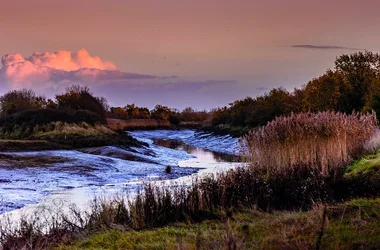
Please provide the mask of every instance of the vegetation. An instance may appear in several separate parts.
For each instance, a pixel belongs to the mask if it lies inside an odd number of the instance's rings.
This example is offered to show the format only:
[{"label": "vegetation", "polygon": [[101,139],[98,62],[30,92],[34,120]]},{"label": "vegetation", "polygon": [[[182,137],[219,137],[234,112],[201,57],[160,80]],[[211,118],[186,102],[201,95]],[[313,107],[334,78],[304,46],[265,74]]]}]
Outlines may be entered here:
[{"label": "vegetation", "polygon": [[170,122],[173,125],[179,125],[200,127],[201,124],[208,119],[210,119],[210,113],[206,111],[196,111],[190,107],[186,108],[181,112],[176,109],[170,108],[166,106],[160,105],[156,105],[154,109],[150,110],[144,107],[138,107],[133,104],[122,107],[111,107],[109,112],[107,112],[107,117],[110,118],[126,120],[145,119],[150,119],[166,121]]},{"label": "vegetation", "polygon": [[304,166],[308,168],[312,171],[320,172],[324,175],[338,176],[351,160],[362,156],[366,149],[366,144],[378,129],[378,124],[375,113],[360,116],[359,112],[348,115],[341,113],[329,112],[313,113],[309,113],[293,114],[286,117],[279,117],[265,126],[259,128],[251,131],[240,139],[243,150],[248,159],[252,167],[266,167],[267,171],[286,172],[295,167]]},{"label": "vegetation", "polygon": [[336,205],[326,207],[326,225],[321,232],[324,207],[316,207],[312,210],[307,212],[282,212],[266,213],[250,209],[243,210],[228,217],[221,215],[219,219],[206,220],[200,223],[177,223],[163,228],[140,231],[129,231],[112,229],[97,233],[88,237],[81,238],[70,245],[61,244],[57,249],[190,249],[223,249],[236,247],[238,249],[315,249],[318,237],[322,234],[320,249],[376,249],[380,247],[380,229],[378,223],[380,211],[380,199],[369,200],[360,199]]},{"label": "vegetation", "polygon": [[[159,104],[151,111],[131,105],[124,108],[111,108],[108,114],[105,99],[93,97],[86,88],[75,87],[68,89],[66,94],[56,96],[56,101],[34,111],[35,107],[22,107],[23,111],[8,111],[1,118],[4,134],[17,137],[26,136],[30,139],[52,140],[61,144],[70,136],[69,142],[95,137],[109,141],[113,133],[102,125],[106,116],[127,119],[143,117],[165,121],[175,124],[194,121],[206,123],[209,119],[211,126],[230,129],[238,127],[247,131],[254,128],[239,140],[246,159],[246,165],[226,172],[196,180],[189,186],[162,187],[146,184],[132,200],[123,196],[110,200],[96,200],[88,212],[81,212],[73,208],[71,214],[54,214],[42,225],[39,217],[29,220],[22,220],[18,229],[11,229],[2,224],[0,239],[5,249],[30,248],[130,248],[135,247],[158,248],[211,247],[233,249],[237,247],[290,249],[295,248],[314,248],[318,249],[342,247],[349,249],[379,247],[379,209],[380,172],[379,135],[376,114],[380,105],[379,79],[380,73],[380,55],[369,52],[359,52],[337,58],[334,69],[291,93],[282,88],[274,89],[267,94],[254,99],[249,97],[212,112],[212,120],[206,112],[198,112],[188,108],[181,112]],[[38,112],[65,112],[67,121],[49,119],[49,115],[34,115],[27,127],[34,131],[26,131],[21,127],[27,122],[21,112]],[[89,124],[77,117],[82,110],[90,117],[99,116]],[[17,109],[16,105],[5,105],[9,110]],[[373,199],[367,199],[348,200],[364,197]],[[168,167],[162,171],[170,172]],[[167,237],[164,243],[163,236]]]},{"label": "vegetation", "polygon": [[98,115],[105,124],[105,114],[108,109],[108,106],[106,101],[104,98],[94,97],[90,91],[88,87],[82,87],[78,85],[75,85],[68,88],[64,94],[56,96],[56,103],[58,109],[81,110],[86,110],[91,111]]},{"label": "vegetation", "polygon": [[282,88],[273,89],[267,94],[253,98],[249,97],[231,103],[229,107],[218,108],[212,112],[212,125],[211,129],[222,132],[231,128],[238,127],[242,128],[240,135],[253,128],[265,125],[269,122],[280,116],[287,116],[292,113],[334,111],[350,114],[354,111],[361,112],[367,112],[373,109],[378,116],[380,113],[380,55],[376,53],[366,51],[364,52],[356,52],[349,55],[342,55],[335,60],[335,66],[333,70],[328,70],[325,74],[310,81],[303,87],[290,92]]},{"label": "vegetation", "polygon": [[17,90],[11,91],[0,97],[0,115],[5,116],[14,113],[21,110],[28,109],[40,109],[46,107],[47,103],[45,98],[41,96],[38,96],[31,90],[22,89],[24,90]]},{"label": "vegetation", "polygon": [[356,161],[351,165],[347,168],[345,175],[348,177],[349,176],[353,176],[357,175],[361,173],[369,175],[371,175],[375,172],[380,170],[380,152],[376,152],[375,154],[371,154],[366,156],[361,159]]},{"label": "vegetation", "polygon": [[[335,59],[335,68],[327,70],[325,74],[310,81],[303,87],[290,92],[283,88],[275,88],[265,95],[254,98],[250,97],[235,101],[228,106],[209,111],[196,111],[189,107],[181,111],[157,104],[153,110],[143,107],[138,107],[133,104],[122,107],[115,107],[109,108],[105,99],[93,96],[88,87],[73,86],[68,88],[64,94],[57,95],[54,101],[36,95],[32,90],[11,91],[0,98],[0,113],[4,116],[23,110],[38,109],[55,109],[67,111],[84,110],[98,114],[100,122],[105,123],[106,117],[126,120],[133,119],[155,119],[169,121],[175,125],[183,125],[200,127],[217,132],[228,133],[237,136],[245,134],[250,130],[264,125],[280,116],[288,116],[292,113],[333,111],[349,114],[354,111],[362,113],[374,110],[376,114],[380,114],[380,54],[364,51],[366,52],[357,52],[347,55],[342,55]],[[83,118],[83,122],[92,123]]]},{"label": "vegetation", "polygon": [[44,97],[38,96],[31,90],[10,91],[0,98],[0,148],[7,151],[20,150],[34,150],[87,147],[93,146],[114,145],[134,146],[141,145],[136,140],[125,134],[118,135],[106,127],[106,120],[105,115],[108,108],[106,100],[103,98],[93,96],[87,87],[73,86],[67,89],[65,93],[56,96],[56,101],[48,100],[47,102]]},{"label": "vegetation", "polygon": [[[362,199],[339,205],[324,205],[315,199],[315,193],[308,187],[317,187],[312,181],[304,181],[291,175],[285,180],[284,176],[266,179],[270,184],[263,186],[264,182],[255,185],[256,180],[251,170],[242,168],[212,179],[201,180],[193,184],[190,189],[182,187],[173,190],[146,185],[133,201],[123,196],[112,200],[95,200],[91,207],[91,211],[87,213],[72,209],[72,214],[54,214],[41,224],[41,217],[37,216],[30,220],[21,221],[19,230],[15,231],[2,224],[1,241],[5,249],[45,249],[60,245],[60,249],[91,248],[95,247],[106,248],[123,248],[131,245],[150,244],[155,247],[171,243],[166,247],[174,247],[179,244],[191,244],[206,247],[210,244],[216,244],[216,249],[234,245],[255,248],[272,245],[274,249],[301,247],[310,248],[320,244],[321,249],[343,245],[349,248],[377,246],[380,242],[379,235],[379,199],[369,200]],[[269,207],[278,209],[286,207],[301,208],[305,204],[297,203],[298,199],[311,200],[308,212],[278,212],[267,213]],[[165,236],[167,228],[154,230],[151,229],[166,227],[182,233],[163,238],[154,244],[153,240],[160,236]],[[178,240],[179,235],[189,234],[188,240]],[[137,240],[148,237],[145,243]],[[358,230],[367,230],[363,232],[358,234]],[[377,197],[379,189],[375,189]],[[305,184],[309,184],[304,190]],[[179,225],[175,223],[187,223]]]},{"label": "vegetation", "polygon": [[[2,241],[5,247],[12,248],[30,245],[35,248],[52,246],[49,244],[60,244],[68,238],[68,245],[75,238],[117,228],[119,232],[115,237],[119,235],[133,235],[136,230],[150,230],[156,228],[165,227],[174,223],[197,223],[206,220],[222,220],[224,214],[231,219],[233,215],[249,208],[274,214],[258,213],[269,218],[275,218],[279,211],[310,211],[305,213],[292,213],[288,222],[270,223],[265,225],[270,227],[283,226],[296,222],[299,226],[294,228],[293,234],[279,242],[279,246],[303,246],[307,248],[316,245],[320,248],[325,244],[341,244],[341,240],[350,247],[379,244],[377,236],[378,218],[377,209],[374,213],[369,206],[369,218],[359,217],[358,225],[363,226],[368,225],[368,230],[372,230],[365,242],[358,242],[358,238],[352,235],[358,227],[348,219],[342,232],[348,235],[328,230],[327,220],[331,218],[334,222],[332,230],[339,228],[345,219],[351,213],[340,206],[337,212],[332,204],[358,197],[379,197],[379,168],[374,164],[365,171],[352,172],[356,164],[346,169],[346,157],[338,158],[332,153],[323,153],[323,160],[305,161],[304,155],[313,154],[315,149],[305,150],[304,142],[310,145],[315,141],[321,151],[337,147],[336,142],[342,143],[342,138],[349,136],[357,136],[354,142],[347,142],[336,149],[347,155],[347,160],[365,152],[366,145],[377,123],[374,115],[361,116],[356,114],[348,115],[330,112],[329,113],[293,115],[287,118],[279,118],[265,127],[243,138],[247,145],[259,135],[265,147],[274,149],[274,158],[282,155],[289,155],[284,160],[273,163],[267,159],[265,152],[254,157],[248,156],[248,166],[243,166],[215,176],[209,176],[196,180],[189,186],[179,186],[170,188],[158,187],[148,184],[132,199],[123,196],[110,200],[98,201],[93,204],[90,213],[81,213],[74,210],[72,215],[54,215],[55,222],[48,222],[49,229],[47,234],[32,221],[22,221],[19,231],[2,230]],[[227,233],[226,241],[218,244],[249,244],[253,241],[237,241],[236,234]],[[259,247],[268,244],[255,234],[252,237]],[[89,247],[99,243],[94,235],[93,241],[78,244]],[[320,218],[309,221],[306,215],[312,215],[316,210]],[[338,240],[324,241],[324,237],[336,238]],[[297,157],[288,160],[290,151]],[[288,143],[283,147],[275,146],[279,143]],[[371,206],[376,205],[379,201],[370,201]],[[258,150],[264,149],[259,143]],[[248,147],[248,153],[252,154],[252,150]],[[328,168],[323,172],[323,165]],[[353,135],[349,129],[356,131]],[[298,137],[301,132],[304,138]],[[321,208],[313,211],[316,206]]]}]

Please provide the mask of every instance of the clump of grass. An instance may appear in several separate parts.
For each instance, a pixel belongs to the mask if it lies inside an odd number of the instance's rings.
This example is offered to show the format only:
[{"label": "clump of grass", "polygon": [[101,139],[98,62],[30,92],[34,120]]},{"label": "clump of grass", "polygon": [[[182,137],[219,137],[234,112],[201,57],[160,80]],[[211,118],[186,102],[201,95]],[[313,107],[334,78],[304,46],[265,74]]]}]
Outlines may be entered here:
[{"label": "clump of grass", "polygon": [[370,172],[373,172],[380,171],[380,151],[373,154],[371,154],[366,156],[361,159],[354,162],[349,166],[347,168],[345,172],[345,176],[350,177],[348,176],[353,176],[361,173],[366,174]]},{"label": "clump of grass", "polygon": [[293,168],[301,165],[310,169],[320,172],[324,175],[335,175],[342,172],[342,168],[347,165],[351,160],[362,156],[366,149],[366,143],[373,135],[377,128],[378,124],[375,113],[362,115],[358,113],[353,113],[349,115],[341,113],[331,112],[312,113],[291,114],[289,117],[280,117],[269,123],[265,126],[251,131],[240,139],[243,151],[253,167],[266,168],[268,172],[286,172],[290,174]]}]

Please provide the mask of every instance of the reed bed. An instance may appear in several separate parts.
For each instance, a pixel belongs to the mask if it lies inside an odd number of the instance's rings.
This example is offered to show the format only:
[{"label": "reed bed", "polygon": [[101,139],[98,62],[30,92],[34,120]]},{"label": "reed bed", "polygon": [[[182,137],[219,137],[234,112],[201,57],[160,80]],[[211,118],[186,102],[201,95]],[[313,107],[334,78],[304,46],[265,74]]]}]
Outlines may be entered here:
[{"label": "reed bed", "polygon": [[129,130],[136,129],[146,129],[165,128],[169,128],[171,125],[169,121],[152,119],[128,119],[130,120],[115,119],[107,118],[107,124],[109,128],[115,131]]},{"label": "reed bed", "polygon": [[240,144],[243,152],[252,167],[257,168],[264,168],[269,172],[288,172],[295,168],[301,166],[321,172],[325,176],[339,172],[352,160],[362,156],[365,152],[367,143],[378,128],[378,123],[374,112],[367,114],[362,114],[354,112],[350,115],[336,112],[325,112],[315,113],[307,112],[309,113],[292,114],[287,117],[280,117],[269,123],[265,126],[251,131],[246,135],[240,138]]}]

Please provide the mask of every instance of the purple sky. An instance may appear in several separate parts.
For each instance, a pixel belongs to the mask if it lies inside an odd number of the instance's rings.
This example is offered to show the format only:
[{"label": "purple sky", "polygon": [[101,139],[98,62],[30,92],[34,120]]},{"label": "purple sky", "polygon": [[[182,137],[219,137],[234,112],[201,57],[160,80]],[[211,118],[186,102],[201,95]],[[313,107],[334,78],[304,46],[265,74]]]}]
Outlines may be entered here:
[{"label": "purple sky", "polygon": [[333,62],[336,56],[362,49],[378,52],[380,48],[380,1],[370,0],[355,1],[347,0],[314,1],[304,0],[201,0],[80,0],[53,1],[49,0],[12,0],[1,3],[0,14],[0,56],[4,55],[0,72],[0,94],[11,89],[30,88],[48,96],[61,92],[69,85],[78,83],[89,86],[95,94],[106,97],[112,105],[122,106],[129,103],[151,107],[158,103],[182,109],[190,105],[198,109],[220,107],[240,98],[262,94],[274,87],[283,86],[290,90],[307,83],[307,81],[324,73],[326,69],[333,67]]}]

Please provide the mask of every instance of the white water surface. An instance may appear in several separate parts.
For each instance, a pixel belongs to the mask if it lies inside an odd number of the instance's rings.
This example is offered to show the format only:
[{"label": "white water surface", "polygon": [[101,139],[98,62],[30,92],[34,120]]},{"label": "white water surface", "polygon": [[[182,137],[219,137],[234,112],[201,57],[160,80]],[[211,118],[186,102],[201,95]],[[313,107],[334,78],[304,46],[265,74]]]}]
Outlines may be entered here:
[{"label": "white water surface", "polygon": [[[17,221],[23,216],[33,215],[42,208],[54,210],[67,210],[73,205],[84,210],[95,197],[104,197],[111,198],[124,193],[133,194],[143,183],[154,182],[160,185],[185,185],[191,183],[194,178],[227,170],[240,165],[236,157],[237,153],[237,139],[229,136],[218,136],[193,130],[153,130],[151,131],[138,131],[128,132],[136,139],[146,142],[149,146],[138,148],[120,148],[111,146],[78,150],[56,150],[32,152],[2,153],[11,155],[15,158],[29,156],[50,159],[55,156],[64,161],[47,165],[22,168],[7,166],[7,162],[0,162],[0,225],[6,220]],[[168,174],[163,171],[168,164],[172,167],[172,173]]]}]

